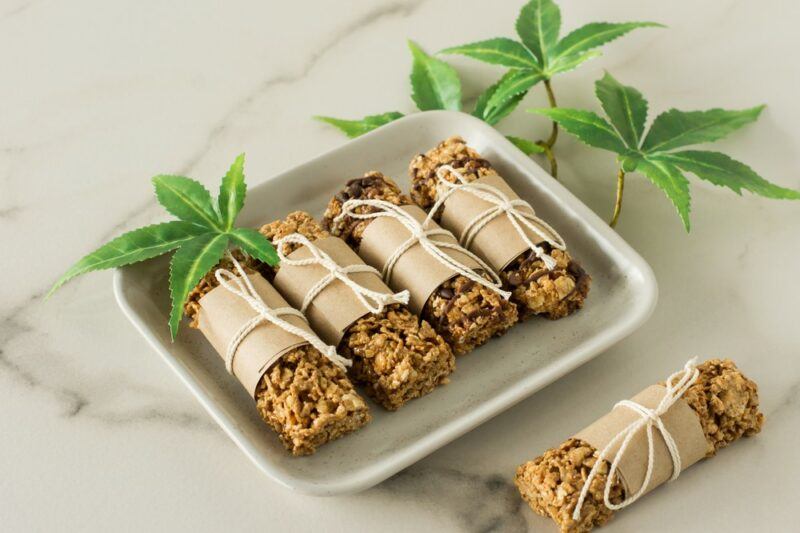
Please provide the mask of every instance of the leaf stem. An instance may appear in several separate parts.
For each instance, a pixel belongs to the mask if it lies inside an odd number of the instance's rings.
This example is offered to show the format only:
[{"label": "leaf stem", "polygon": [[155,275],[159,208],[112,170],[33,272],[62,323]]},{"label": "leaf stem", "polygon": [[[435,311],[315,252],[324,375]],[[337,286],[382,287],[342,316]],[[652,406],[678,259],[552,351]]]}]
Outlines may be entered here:
[{"label": "leaf stem", "polygon": [[[541,140],[536,143],[538,145],[542,148],[550,166],[550,173],[554,179],[558,179],[558,166],[556,158],[552,149],[557,140],[559,128],[557,122],[553,121],[550,136],[545,140]],[[551,108],[557,107],[557,103],[550,79],[544,80],[544,84],[547,94],[549,103]]]},{"label": "leaf stem", "polygon": [[553,178],[557,179],[558,169],[558,165],[552,148],[545,143],[538,143],[543,149],[546,157],[549,163],[550,169],[550,173]]},{"label": "leaf stem", "polygon": [[624,180],[625,174],[624,170],[620,168],[618,173],[617,180],[616,197],[613,215],[609,223],[612,228],[616,226],[621,211],[624,188]]},{"label": "leaf stem", "polygon": [[[553,91],[550,79],[544,80],[544,85],[547,93],[549,104],[551,108],[556,108],[557,104],[554,92]],[[553,121],[552,126],[551,133],[549,137],[545,142],[549,148],[553,147],[557,140],[558,134],[558,126],[557,122]]]}]

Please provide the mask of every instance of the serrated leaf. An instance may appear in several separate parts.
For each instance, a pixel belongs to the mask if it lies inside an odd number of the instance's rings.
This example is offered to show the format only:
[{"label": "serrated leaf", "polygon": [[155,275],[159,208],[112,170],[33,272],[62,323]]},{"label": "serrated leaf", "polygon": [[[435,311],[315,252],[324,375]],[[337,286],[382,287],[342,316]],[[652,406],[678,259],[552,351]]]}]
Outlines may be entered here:
[{"label": "serrated leaf", "polygon": [[492,107],[488,107],[489,101],[499,86],[503,84],[505,79],[515,72],[513,70],[508,72],[495,83],[484,91],[478,98],[472,114],[491,125],[495,124],[513,111],[525,95],[525,91],[508,99],[499,106]]},{"label": "serrated leaf", "polygon": [[527,93],[523,92],[508,99],[498,106],[488,108],[483,119],[486,122],[491,125],[494,125],[511,113],[515,109]]},{"label": "serrated leaf", "polygon": [[158,201],[170,213],[182,220],[195,223],[220,232],[222,224],[215,210],[210,193],[203,185],[196,181],[182,176],[160,175],[152,179]]},{"label": "serrated leaf", "polygon": [[501,107],[506,104],[508,100],[520,95],[524,95],[527,91],[545,78],[544,74],[539,71],[529,70],[512,70],[503,76],[494,92],[490,97],[487,104],[487,110]]},{"label": "serrated leaf", "polygon": [[184,303],[189,293],[206,274],[219,262],[227,247],[229,239],[228,234],[205,234],[194,238],[185,243],[173,256],[170,266],[170,278],[169,282],[172,306],[169,322],[170,330],[173,340],[176,336],[184,310]]},{"label": "serrated leaf", "polygon": [[534,141],[514,136],[505,136],[511,142],[524,153],[527,155],[531,155],[535,153],[544,153],[545,149]]},{"label": "serrated leaf", "polygon": [[459,54],[492,64],[501,65],[513,68],[538,68],[538,61],[524,45],[512,39],[500,37],[448,48],[441,51],[440,54]]},{"label": "serrated leaf", "polygon": [[554,55],[559,57],[579,53],[595,48],[622,36],[636,28],[647,27],[666,27],[662,24],[651,22],[634,22],[618,23],[597,22],[587,24],[569,33],[558,43],[554,51]]},{"label": "serrated leaf", "polygon": [[647,116],[648,106],[647,102],[639,91],[632,87],[623,85],[606,72],[605,76],[595,83],[597,97],[610,120],[613,125],[629,147],[635,150],[638,148],[644,129]]},{"label": "serrated leaf", "polygon": [[671,150],[679,147],[718,140],[739,128],[756,120],[765,106],[762,105],[742,110],[726,110],[717,108],[705,111],[693,111],[689,112],[672,109],[661,114],[655,119],[642,145],[642,150],[646,152],[658,152]]},{"label": "serrated leaf", "polygon": [[233,226],[236,218],[244,204],[246,193],[246,185],[244,179],[244,154],[240,154],[235,160],[224,177],[222,179],[218,199],[218,206],[224,229],[229,231]]},{"label": "serrated leaf", "polygon": [[427,54],[413,42],[409,40],[408,45],[412,53],[413,58],[412,71],[410,77],[412,89],[412,98],[421,111],[438,109],[461,110],[461,84],[457,73],[453,67],[442,61]]},{"label": "serrated leaf", "polygon": [[192,223],[180,221],[172,221],[165,223],[147,226],[128,232],[112,240],[84,257],[72,266],[53,286],[48,293],[48,297],[65,283],[76,276],[92,271],[119,267],[155,257],[179,247],[184,243],[201,234],[208,232],[209,229]]},{"label": "serrated leaf", "polygon": [[272,266],[276,266],[279,262],[279,258],[275,249],[271,242],[262,234],[256,230],[249,228],[237,228],[230,233],[232,240],[249,255],[259,260]]},{"label": "serrated leaf", "polygon": [[337,128],[343,132],[350,138],[355,138],[388,123],[403,117],[404,115],[399,112],[393,111],[380,114],[366,116],[360,120],[347,120],[324,116],[316,116],[312,118],[327,123]]},{"label": "serrated leaf", "polygon": [[584,62],[593,58],[601,55],[601,53],[597,51],[590,51],[559,57],[552,62],[548,68],[546,73],[548,77],[552,77],[553,75],[570,71],[576,68]]},{"label": "serrated leaf", "polygon": [[551,0],[530,0],[521,10],[516,23],[516,30],[523,42],[535,55],[543,69],[546,69],[550,61],[551,52],[557,44],[561,20],[560,11],[557,5]]},{"label": "serrated leaf", "polygon": [[693,173],[699,178],[710,182],[716,185],[729,188],[738,194],[744,189],[760,196],[777,199],[800,199],[800,191],[786,188],[776,185],[759,176],[752,168],[721,153],[712,151],[680,151],[682,152],[667,153],[650,156],[650,158],[665,161],[673,164],[685,171]]},{"label": "serrated leaf", "polygon": [[608,150],[621,154],[625,154],[627,149],[623,141],[611,125],[604,119],[594,112],[575,109],[561,108],[546,108],[542,109],[531,109],[527,111],[546,116],[557,123],[564,129],[586,144],[591,146]]},{"label": "serrated leaf", "polygon": [[689,183],[686,177],[681,173],[679,168],[668,162],[661,160],[652,160],[644,157],[638,162],[636,170],[644,175],[664,192],[676,208],[687,232],[690,232],[690,202]]}]

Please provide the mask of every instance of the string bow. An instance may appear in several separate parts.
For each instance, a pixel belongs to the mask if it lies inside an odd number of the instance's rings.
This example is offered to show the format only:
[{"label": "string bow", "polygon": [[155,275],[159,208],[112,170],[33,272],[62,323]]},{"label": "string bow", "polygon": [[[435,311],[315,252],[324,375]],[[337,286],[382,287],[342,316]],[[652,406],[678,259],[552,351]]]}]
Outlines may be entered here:
[{"label": "string bow", "polygon": [[[531,240],[528,234],[523,227],[538,235],[554,249],[565,250],[566,244],[560,235],[548,224],[536,215],[532,206],[522,198],[511,199],[501,190],[489,184],[468,181],[461,172],[449,165],[442,165],[437,170],[437,200],[429,212],[428,219],[432,220],[435,214],[449,197],[457,191],[464,191],[492,205],[471,219],[466,225],[458,239],[463,247],[469,248],[477,234],[490,222],[499,216],[505,215],[528,247],[544,263],[546,270],[551,270],[557,266],[556,260]],[[445,178],[448,171],[458,179],[457,183],[450,182]]]},{"label": "string bow", "polygon": [[[304,314],[308,307],[319,294],[323,290],[335,280],[339,280],[352,290],[362,304],[373,314],[382,313],[386,305],[397,303],[409,304],[409,292],[405,290],[395,293],[385,293],[372,290],[359,284],[352,279],[348,274],[361,272],[372,273],[380,276],[379,272],[372,267],[364,264],[357,264],[342,266],[337,263],[324,251],[314,244],[304,235],[298,233],[294,233],[277,240],[274,244],[278,252],[281,264],[295,266],[319,265],[328,270],[327,274],[316,282],[307,293],[302,304],[301,310]],[[282,251],[283,245],[291,243],[304,246],[313,256],[305,259],[293,259],[286,256]]]},{"label": "string bow", "polygon": [[241,265],[232,254],[228,253],[229,258],[237,271],[238,275],[226,269],[217,269],[215,276],[220,285],[233,294],[245,301],[258,314],[242,326],[230,340],[226,351],[225,360],[226,369],[229,373],[233,373],[233,361],[237,350],[242,341],[259,325],[263,323],[271,323],[290,333],[295,335],[306,341],[339,367],[344,369],[353,363],[349,360],[339,355],[336,351],[336,347],[326,344],[314,334],[305,329],[296,326],[280,317],[287,316],[296,316],[306,321],[305,316],[299,311],[291,307],[283,307],[275,309],[268,307],[258,293]]},{"label": "string bow", "polygon": [[[396,263],[405,252],[417,243],[431,256],[451,270],[495,292],[505,299],[509,299],[512,293],[502,290],[502,280],[487,264],[474,254],[454,243],[440,241],[430,238],[437,235],[452,236],[450,232],[439,227],[429,227],[429,220],[422,223],[400,207],[384,200],[364,199],[349,199],[342,206],[342,212],[333,220],[337,222],[347,216],[358,219],[391,218],[397,220],[409,231],[410,235],[392,254],[384,264],[381,274],[384,280],[388,283],[391,277]],[[472,269],[447,254],[444,249],[451,249],[456,250],[467,256],[478,264],[480,268],[490,276],[491,280],[486,279],[479,275]],[[361,206],[372,207],[375,211],[368,213],[356,213],[355,209]]]},{"label": "string bow", "polygon": [[[672,463],[673,471],[669,481],[676,480],[681,471],[681,457],[675,441],[661,418],[683,395],[699,376],[699,371],[696,367],[697,361],[696,357],[688,361],[681,370],[671,375],[666,382],[666,393],[655,409],[650,409],[630,400],[624,400],[617,403],[615,407],[627,407],[640,416],[619,432],[600,453],[584,484],[572,516],[575,521],[580,520],[582,506],[590,488],[592,481],[598,473],[611,448],[621,441],[619,449],[613,458],[604,489],[604,503],[610,510],[619,510],[635,502],[645,493],[652,477],[655,462],[654,445],[654,428],[659,431],[668,449]],[[618,504],[613,504],[610,500],[610,492],[619,464],[634,436],[643,428],[647,431],[648,453],[648,460],[645,478],[641,487],[636,493]]]}]

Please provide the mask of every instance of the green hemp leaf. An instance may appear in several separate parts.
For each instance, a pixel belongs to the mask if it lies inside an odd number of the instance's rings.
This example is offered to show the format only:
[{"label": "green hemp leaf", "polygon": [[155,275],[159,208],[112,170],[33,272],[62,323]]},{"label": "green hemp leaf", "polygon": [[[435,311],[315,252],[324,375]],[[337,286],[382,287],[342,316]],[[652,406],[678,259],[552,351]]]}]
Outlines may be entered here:
[{"label": "green hemp leaf", "polygon": [[255,230],[248,228],[235,228],[235,221],[244,204],[246,193],[244,174],[244,154],[238,156],[222,180],[216,204],[207,189],[197,181],[182,176],[160,175],[152,179],[159,204],[180,220],[147,226],[127,232],[95,250],[78,261],[52,286],[48,296],[69,280],[87,272],[119,267],[146,260],[176,250],[171,260],[169,281],[172,306],[168,323],[173,340],[177,334],[187,296],[197,284],[222,258],[231,243],[236,245],[249,255],[271,265],[277,265],[279,260],[276,251],[268,239]]},{"label": "green hemp leaf", "polygon": [[349,138],[355,138],[379,127],[402,117],[402,113],[395,111],[374,115],[370,115],[358,120],[348,120],[325,116],[314,116],[315,119],[329,124],[339,129]]},{"label": "green hemp leaf", "polygon": [[533,109],[529,111],[547,116],[587,145],[615,152],[620,164],[617,182],[617,197],[611,223],[613,227],[617,222],[621,209],[625,172],[638,171],[663,191],[675,207],[688,233],[690,229],[690,201],[689,182],[683,172],[690,173],[713,184],[729,188],[739,195],[743,189],[764,197],[776,199],[800,199],[800,191],[778,186],[764,179],[748,166],[719,152],[696,150],[674,151],[679,148],[691,145],[716,141],[747,124],[755,121],[763,110],[763,105],[741,110],[712,109],[705,111],[681,111],[673,108],[656,117],[647,133],[645,133],[648,105],[641,92],[632,87],[623,85],[608,73],[595,83],[596,94],[608,120],[591,111],[562,108]]},{"label": "green hemp leaf", "polygon": [[595,49],[637,28],[664,26],[653,22],[631,22],[617,23],[599,22],[587,24],[573,31],[560,40],[561,13],[556,3],[551,0],[531,0],[522,7],[516,22],[516,30],[521,42],[510,38],[500,37],[447,48],[439,52],[443,54],[459,54],[488,63],[509,68],[496,84],[491,87],[480,97],[486,101],[477,115],[492,125],[512,111],[527,92],[540,82],[544,81],[550,94],[549,81],[556,75],[574,69],[582,63],[601,54]]}]

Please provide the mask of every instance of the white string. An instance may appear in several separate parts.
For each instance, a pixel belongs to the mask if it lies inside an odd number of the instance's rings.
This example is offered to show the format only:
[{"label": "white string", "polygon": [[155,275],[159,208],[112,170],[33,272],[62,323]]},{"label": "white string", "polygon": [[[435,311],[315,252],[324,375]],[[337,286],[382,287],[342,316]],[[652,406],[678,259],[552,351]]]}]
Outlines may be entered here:
[{"label": "white string", "polygon": [[[493,205],[469,220],[458,240],[464,248],[469,248],[477,234],[491,221],[504,214],[531,251],[543,262],[548,271],[557,266],[557,262],[539,246],[531,241],[522,225],[538,235],[555,249],[566,250],[566,244],[560,235],[548,224],[536,215],[532,206],[526,201],[519,198],[511,199],[498,188],[484,183],[470,182],[457,170],[449,165],[442,165],[437,170],[437,200],[429,212],[427,220],[432,220],[438,210],[451,195],[458,191],[464,191]],[[445,178],[447,172],[453,173],[460,183],[452,183]],[[527,207],[530,211],[520,210]]]},{"label": "white string", "polygon": [[[298,233],[293,233],[275,241],[274,245],[278,252],[279,258],[282,265],[298,266],[319,265],[328,270],[328,274],[321,278],[317,282],[306,294],[300,311],[305,313],[308,307],[319,294],[323,290],[336,279],[339,280],[352,290],[362,304],[374,315],[383,312],[385,306],[395,303],[408,304],[410,295],[407,290],[392,294],[371,290],[357,283],[349,277],[349,273],[368,272],[380,276],[379,272],[372,267],[364,264],[356,264],[345,266],[339,265],[324,251],[315,245],[303,235]],[[282,252],[283,245],[290,243],[305,246],[313,256],[306,259],[291,259]]]},{"label": "white string", "polygon": [[276,325],[282,329],[305,340],[335,364],[343,369],[350,366],[352,362],[338,354],[335,347],[326,344],[314,334],[302,328],[296,326],[279,317],[291,315],[307,320],[301,312],[291,307],[283,307],[275,309],[269,308],[254,288],[251,281],[240,264],[232,254],[228,253],[228,257],[232,262],[238,274],[225,269],[217,269],[215,276],[217,280],[225,289],[241,298],[251,306],[258,314],[243,325],[232,338],[228,344],[225,357],[225,364],[228,372],[233,374],[233,361],[236,351],[243,340],[261,323],[268,322]]},{"label": "white string", "polygon": [[[681,457],[675,441],[665,426],[661,418],[683,395],[699,376],[699,371],[696,367],[697,361],[696,357],[688,361],[681,370],[671,375],[666,382],[666,392],[656,409],[650,409],[630,400],[624,400],[616,404],[615,407],[626,407],[636,412],[640,417],[618,433],[600,453],[584,484],[572,516],[575,521],[580,520],[582,506],[587,495],[592,481],[597,474],[610,449],[621,440],[622,442],[611,464],[604,490],[604,504],[611,510],[619,510],[635,502],[644,494],[651,480],[655,462],[653,428],[657,428],[666,444],[672,461],[673,471],[669,481],[676,480],[681,471]],[[610,503],[610,493],[617,468],[631,441],[641,428],[646,428],[648,443],[648,462],[645,478],[641,487],[634,495],[626,497],[620,504]],[[678,381],[673,384],[674,380],[679,377]]]},{"label": "white string", "polygon": [[[388,283],[391,278],[396,263],[405,252],[417,243],[430,255],[451,270],[495,292],[505,299],[510,299],[511,293],[501,289],[502,282],[498,275],[483,261],[471,252],[454,243],[438,241],[429,237],[436,235],[452,235],[449,231],[435,227],[427,227],[421,223],[399,206],[383,200],[363,199],[349,199],[342,206],[342,211],[333,221],[338,222],[347,215],[357,219],[390,218],[398,220],[411,234],[409,238],[397,248],[387,260],[383,267],[382,272],[383,279]],[[473,260],[491,277],[492,281],[487,280],[468,267],[447,254],[443,249],[454,249],[466,255]],[[370,213],[356,213],[355,208],[365,206],[378,210]]]}]

